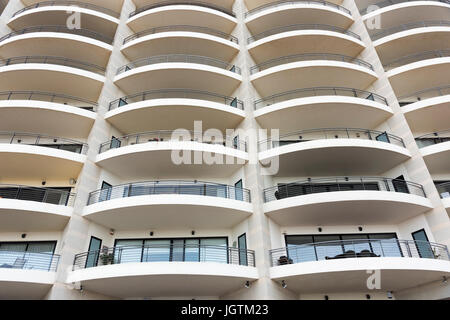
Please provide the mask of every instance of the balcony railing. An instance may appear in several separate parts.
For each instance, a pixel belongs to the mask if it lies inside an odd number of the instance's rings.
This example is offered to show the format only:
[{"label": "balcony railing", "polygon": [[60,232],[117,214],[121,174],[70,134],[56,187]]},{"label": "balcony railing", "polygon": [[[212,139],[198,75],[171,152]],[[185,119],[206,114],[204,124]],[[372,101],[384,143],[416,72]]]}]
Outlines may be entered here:
[{"label": "balcony railing", "polygon": [[405,147],[403,139],[394,135],[379,131],[373,130],[353,128],[322,128],[318,129],[312,129],[293,132],[282,135],[276,139],[271,138],[259,142],[259,151],[263,151],[268,150],[286,145],[324,139],[357,139],[378,141],[388,143],[402,147]]},{"label": "balcony railing", "polygon": [[314,30],[331,31],[340,33],[348,35],[353,37],[359,40],[361,40],[360,36],[353,32],[346,30],[346,29],[324,24],[296,24],[294,25],[290,25],[276,28],[263,32],[251,37],[247,39],[248,44],[254,42],[272,35],[279,34],[285,32],[303,30]]},{"label": "balcony railing", "polygon": [[444,182],[446,183],[441,183],[436,185],[436,187],[440,196],[442,199],[450,197],[450,182]]},{"label": "balcony railing", "polygon": [[75,194],[68,191],[48,188],[43,188],[26,186],[18,185],[0,184],[0,199],[11,199],[38,202],[66,206],[73,206],[75,197]]},{"label": "balcony railing", "polygon": [[72,152],[80,154],[86,154],[89,146],[85,143],[69,139],[54,137],[43,135],[31,133],[7,132],[0,132],[0,143],[5,144],[14,144],[31,145],[50,148]]},{"label": "balcony railing", "polygon": [[445,85],[447,86],[435,87],[424,90],[418,91],[414,93],[398,97],[398,101],[399,101],[401,107],[422,100],[440,96],[449,95],[450,95],[450,85]]},{"label": "balcony railing", "polygon": [[419,258],[435,259],[448,261],[450,257],[447,246],[440,244],[424,241],[389,239],[361,239],[359,240],[345,240],[321,242],[299,245],[291,245],[286,248],[274,249],[269,251],[272,266],[276,266],[306,262],[352,258],[386,257]]},{"label": "balcony railing", "polygon": [[[382,8],[397,4],[401,3],[412,2],[417,2],[421,0],[386,0],[374,4],[372,5],[381,9]],[[450,1],[448,0],[426,0],[428,1],[432,1],[439,2],[443,3],[450,4]],[[363,15],[370,12],[367,11],[368,7],[365,8],[360,10],[360,13]]]},{"label": "balcony railing", "polygon": [[427,27],[449,27],[450,25],[450,21],[437,20],[435,21],[426,21],[416,22],[405,24],[404,24],[394,27],[382,30],[378,32],[369,32],[370,35],[372,40],[377,40],[383,37],[394,34],[399,32],[418,28]]},{"label": "balcony railing", "polygon": [[176,31],[201,33],[211,35],[225,39],[238,44],[238,38],[224,32],[206,27],[195,26],[189,25],[171,25],[169,26],[164,26],[148,29],[134,34],[129,36],[124,39],[123,44],[142,37],[148,35],[166,32],[174,32]]},{"label": "balcony railing", "polygon": [[275,66],[286,64],[294,62],[306,61],[319,60],[325,60],[345,62],[354,64],[365,67],[373,71],[373,66],[369,63],[359,59],[348,56],[338,54],[322,53],[304,53],[306,54],[301,54],[286,56],[274,59],[269,60],[260,64],[251,67],[250,71],[251,75],[256,73]]},{"label": "balcony railing", "polygon": [[139,67],[163,63],[189,63],[206,65],[215,67],[227,70],[233,72],[237,74],[241,74],[240,68],[232,64],[216,59],[202,56],[181,54],[171,54],[167,55],[164,55],[149,57],[137,60],[131,63],[121,67],[117,71],[117,75]]},{"label": "balcony railing", "polygon": [[104,42],[108,44],[113,44],[113,39],[107,37],[97,32],[86,29],[70,29],[65,26],[61,25],[47,25],[45,26],[35,26],[29,27],[16,31],[10,33],[0,38],[0,42],[13,37],[16,36],[31,33],[44,32],[66,33],[70,34],[87,37]]},{"label": "balcony railing", "polygon": [[315,0],[307,1],[309,0],[281,0],[283,1],[278,1],[269,3],[255,8],[245,13],[245,18],[252,15],[270,8],[274,8],[286,5],[307,4],[317,5],[321,5],[333,8],[344,12],[351,16],[351,11],[339,5],[325,1]]},{"label": "balcony railing", "polygon": [[16,57],[0,60],[0,67],[3,66],[13,65],[20,64],[48,64],[65,66],[79,69],[92,72],[99,74],[104,75],[105,69],[99,66],[75,60],[62,57],[44,56],[24,56],[20,57]]},{"label": "balcony railing", "polygon": [[190,5],[199,6],[207,8],[216,10],[234,17],[236,16],[234,12],[223,7],[211,4],[211,3],[201,1],[191,0],[166,0],[168,1],[163,1],[153,4],[147,5],[143,7],[138,9],[130,14],[130,18],[138,14],[155,8],[172,5]]},{"label": "balcony railing", "polygon": [[109,9],[89,3],[78,1],[57,0],[55,1],[45,1],[30,5],[14,13],[13,17],[17,16],[23,12],[33,9],[42,7],[55,6],[74,6],[82,8],[89,9],[107,14],[117,18],[119,18],[121,14]]},{"label": "balcony railing", "polygon": [[196,181],[185,181],[168,180],[164,181],[154,181],[130,183],[102,189],[90,192],[87,205],[91,205],[100,202],[116,199],[139,196],[156,195],[196,195],[223,198],[247,202],[251,202],[250,193],[249,189],[238,188],[227,185],[208,182]]},{"label": "balcony railing", "polygon": [[331,177],[329,178],[324,178],[310,179],[293,183],[283,184],[265,189],[263,192],[264,202],[269,202],[277,200],[305,195],[330,192],[351,191],[380,191],[397,192],[411,194],[423,197],[427,197],[422,185],[412,182],[402,180],[380,177]]},{"label": "balcony railing", "polygon": [[223,146],[246,152],[247,148],[246,142],[239,140],[236,136],[235,138],[226,136],[224,137],[208,136],[201,132],[197,132],[185,130],[166,130],[164,131],[152,131],[129,135],[113,139],[100,145],[99,152],[100,154],[109,150],[133,145],[147,143],[170,142],[194,142],[204,144],[220,145]]},{"label": "balcony railing", "polygon": [[433,50],[405,56],[395,60],[389,63],[384,65],[384,67],[385,71],[386,71],[399,67],[412,63],[424,60],[445,57],[450,57],[450,50]]},{"label": "balcony railing", "polygon": [[205,91],[190,89],[162,89],[160,90],[152,90],[123,97],[122,97],[111,102],[109,106],[109,110],[113,110],[127,105],[133,103],[157,99],[193,99],[204,100],[224,104],[244,111],[244,106],[242,101],[234,97],[229,97]]},{"label": "balcony railing", "polygon": [[422,148],[428,146],[442,143],[450,141],[450,130],[444,130],[446,131],[435,132],[420,136],[416,138],[415,139],[417,144],[419,148]]},{"label": "balcony railing", "polygon": [[254,106],[255,110],[257,110],[274,104],[294,99],[318,96],[342,96],[355,97],[369,100],[378,102],[383,104],[388,105],[386,98],[374,93],[357,89],[352,88],[336,87],[315,87],[311,88],[298,89],[290,91],[277,94],[254,101]]},{"label": "balcony railing", "polygon": [[77,270],[87,268],[108,265],[131,263],[172,262],[196,262],[203,263],[208,262],[248,266],[255,267],[255,253],[251,250],[245,250],[232,247],[222,246],[196,245],[184,244],[186,245],[158,245],[136,246],[121,246],[110,248],[105,250],[91,251],[75,255],[73,270]]},{"label": "balcony railing", "polygon": [[63,104],[72,106],[77,107],[91,111],[97,111],[98,103],[94,102],[84,99],[61,94],[57,94],[53,93],[36,91],[8,91],[6,92],[0,92],[0,100],[19,100],[42,101]]},{"label": "balcony railing", "polygon": [[56,272],[59,262],[60,256],[55,254],[40,253],[28,252],[12,251],[6,250],[0,250],[0,268],[16,269],[31,270],[36,270],[52,272]]}]

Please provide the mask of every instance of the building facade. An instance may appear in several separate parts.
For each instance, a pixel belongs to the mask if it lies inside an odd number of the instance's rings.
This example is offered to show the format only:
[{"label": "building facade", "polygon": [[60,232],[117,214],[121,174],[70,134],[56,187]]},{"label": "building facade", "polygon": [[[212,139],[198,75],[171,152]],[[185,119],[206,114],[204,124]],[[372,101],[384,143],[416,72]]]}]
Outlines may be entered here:
[{"label": "building facade", "polygon": [[0,299],[449,299],[450,255],[450,1],[424,1],[332,0],[328,1],[210,0],[95,0],[63,1],[12,0],[1,2],[0,33]]}]

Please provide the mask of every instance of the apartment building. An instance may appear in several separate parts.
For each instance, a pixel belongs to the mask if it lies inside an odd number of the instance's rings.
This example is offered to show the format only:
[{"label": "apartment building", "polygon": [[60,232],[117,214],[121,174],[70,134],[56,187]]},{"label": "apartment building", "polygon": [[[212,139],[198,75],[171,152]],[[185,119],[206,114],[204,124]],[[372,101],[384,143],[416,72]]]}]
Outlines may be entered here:
[{"label": "apartment building", "polygon": [[278,0],[89,0],[67,1],[12,0],[1,2],[0,31],[0,299],[450,299],[450,253],[450,1],[397,0]]}]

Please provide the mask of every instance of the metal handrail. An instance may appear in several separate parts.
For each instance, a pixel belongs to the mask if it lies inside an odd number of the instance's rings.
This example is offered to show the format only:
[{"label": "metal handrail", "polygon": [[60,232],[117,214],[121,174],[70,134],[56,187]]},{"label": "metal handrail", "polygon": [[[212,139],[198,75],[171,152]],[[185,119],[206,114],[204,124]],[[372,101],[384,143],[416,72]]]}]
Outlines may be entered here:
[{"label": "metal handrail", "polygon": [[[258,142],[260,151],[265,151],[285,145],[297,143],[302,143],[310,141],[328,139],[355,139],[374,140],[386,143],[397,145],[401,147],[405,147],[403,139],[397,136],[384,132],[375,130],[355,128],[319,128],[317,129],[311,129],[296,131],[281,135],[275,141],[272,137]],[[288,139],[282,139],[284,138],[290,138]]]},{"label": "metal handrail", "polygon": [[346,13],[350,15],[351,17],[351,11],[348,9],[339,5],[330,2],[317,0],[281,0],[283,1],[278,1],[265,4],[248,11],[244,14],[245,18],[259,12],[269,8],[273,8],[289,4],[295,5],[296,4],[315,4],[327,6],[337,9]]},{"label": "metal handrail", "polygon": [[370,258],[387,257],[410,258],[424,258],[450,261],[450,255],[446,245],[426,241],[414,240],[401,240],[393,238],[394,239],[368,239],[340,240],[312,243],[300,245],[291,245],[287,247],[269,250],[269,253],[272,267],[277,266],[307,262],[338,259],[353,258]]},{"label": "metal handrail", "polygon": [[76,107],[93,111],[97,111],[98,103],[94,102],[81,98],[71,96],[62,94],[58,94],[46,92],[34,91],[8,91],[4,92],[0,92],[0,100],[33,100],[51,102],[55,103],[66,104]]},{"label": "metal handrail", "polygon": [[235,13],[223,7],[211,4],[206,2],[193,0],[169,0],[167,1],[163,1],[153,4],[148,5],[140,8],[130,14],[129,17],[130,18],[142,12],[152,9],[164,6],[173,5],[192,5],[204,7],[216,10],[229,15],[233,17],[236,17]]},{"label": "metal handrail", "polygon": [[446,183],[441,183],[436,185],[437,190],[439,194],[442,199],[450,197],[450,182],[444,182]]},{"label": "metal handrail", "polygon": [[244,111],[244,105],[242,101],[234,97],[230,97],[210,92],[191,89],[161,89],[159,90],[151,90],[123,97],[110,102],[109,107],[110,111],[117,108],[128,105],[129,103],[133,103],[137,102],[150,100],[155,99],[175,98],[194,99],[206,100],[208,101],[221,103]]},{"label": "metal handrail", "polygon": [[207,65],[224,69],[238,74],[242,74],[240,68],[232,64],[216,59],[208,57],[194,55],[180,54],[171,54],[167,55],[162,55],[144,58],[137,60],[119,68],[117,71],[117,75],[123,73],[132,69],[144,66],[161,63],[172,63],[174,62],[191,63]]},{"label": "metal handrail", "polygon": [[223,136],[221,140],[214,136],[205,136],[203,132],[198,132],[181,129],[179,130],[162,130],[138,133],[111,139],[111,140],[101,144],[99,148],[99,154],[109,150],[137,144],[149,143],[166,142],[170,141],[173,142],[193,142],[207,144],[221,145],[225,147],[231,148],[246,152],[247,150],[247,145],[245,141],[242,141],[236,137]]},{"label": "metal handrail", "polygon": [[45,271],[52,272],[56,272],[60,258],[60,255],[47,253],[43,253],[27,252],[4,250],[0,249],[0,268],[16,269]]},{"label": "metal handrail", "polygon": [[370,36],[372,40],[377,40],[383,37],[399,32],[412,29],[424,27],[445,26],[450,26],[450,21],[436,20],[434,21],[426,21],[416,22],[405,24],[404,24],[394,27],[382,30],[379,32],[373,33],[369,31]]},{"label": "metal handrail", "polygon": [[436,132],[426,134],[415,138],[416,142],[420,148],[426,147],[426,146],[438,144],[450,141],[450,129],[448,130],[447,130]]},{"label": "metal handrail", "polygon": [[104,75],[105,69],[96,65],[62,57],[44,56],[23,56],[21,57],[16,57],[0,60],[0,67],[5,66],[17,64],[28,64],[32,63],[43,64],[48,64],[59,65],[76,68],[92,72],[99,74]]},{"label": "metal handrail", "polygon": [[0,184],[0,199],[11,199],[28,201],[32,201],[51,204],[67,206],[73,206],[75,197],[75,193],[72,193],[68,191],[48,188],[34,187],[26,186],[22,185],[4,184]]},{"label": "metal handrail", "polygon": [[444,49],[442,50],[436,50],[426,51],[409,55],[404,56],[388,63],[384,65],[383,64],[385,71],[412,63],[424,60],[450,56],[450,50],[448,49]]},{"label": "metal handrail", "polygon": [[120,14],[110,9],[106,8],[96,5],[84,2],[79,1],[61,0],[55,1],[45,1],[33,4],[25,7],[21,9],[14,13],[12,17],[14,17],[19,14],[25,11],[41,7],[52,6],[58,6],[62,5],[75,6],[82,8],[90,9],[104,13],[105,13],[114,17],[119,18]]},{"label": "metal handrail", "polygon": [[238,38],[234,36],[224,32],[217,30],[211,28],[198,26],[188,25],[170,25],[168,26],[162,26],[149,29],[139,32],[129,36],[124,39],[123,44],[147,35],[165,32],[178,31],[192,32],[196,32],[216,36],[230,41],[237,44],[239,43]]},{"label": "metal handrail", "polygon": [[349,35],[359,40],[361,40],[360,36],[353,32],[343,28],[337,27],[331,25],[319,24],[296,24],[292,25],[284,26],[275,28],[262,32],[247,39],[247,43],[249,44],[256,41],[272,35],[279,34],[284,32],[302,30],[319,30],[332,31],[344,34]]},{"label": "metal handrail", "polygon": [[356,97],[364,99],[376,101],[388,105],[387,99],[375,93],[362,90],[352,88],[338,87],[315,87],[309,88],[298,89],[276,94],[254,101],[254,106],[255,110],[269,106],[273,104],[298,98],[317,96],[327,96],[327,95]]},{"label": "metal handrail", "polygon": [[133,197],[137,196],[158,195],[195,195],[215,197],[237,200],[247,202],[251,202],[250,194],[250,190],[227,185],[223,184],[193,180],[194,181],[178,180],[165,180],[161,181],[148,181],[123,184],[97,190],[90,193],[88,199],[87,206],[97,203],[114,199]]},{"label": "metal handrail", "polygon": [[85,143],[70,139],[55,137],[32,133],[8,132],[0,132],[0,143],[9,144],[13,144],[32,145],[44,147],[54,148],[80,154],[86,154],[89,146]]},{"label": "metal handrail", "polygon": [[33,26],[29,27],[16,31],[14,31],[0,38],[0,42],[13,37],[16,36],[30,33],[41,32],[47,32],[66,33],[71,34],[88,37],[97,40],[104,42],[108,44],[113,44],[113,39],[105,36],[97,32],[82,28],[78,29],[70,29],[66,27],[68,26],[62,25],[45,25],[43,26]]},{"label": "metal handrail", "polygon": [[208,262],[228,264],[234,264],[255,267],[255,252],[252,250],[247,250],[226,246],[220,246],[188,244],[183,245],[154,245],[132,246],[119,246],[77,254],[74,259],[73,270],[108,265],[131,263],[171,262],[196,262],[203,263]]},{"label": "metal handrail", "polygon": [[291,183],[281,184],[263,190],[264,203],[294,197],[312,194],[332,192],[363,191],[382,191],[406,193],[423,197],[427,197],[423,186],[417,183],[403,180],[381,177],[348,177],[340,177],[318,178],[309,179]]},{"label": "metal handrail", "polygon": [[[450,94],[450,85],[445,85],[447,86],[434,87],[419,91],[409,94],[398,97],[398,101],[401,103],[400,106],[404,106],[421,100]],[[417,101],[411,101],[413,97]]]},{"label": "metal handrail", "polygon": [[[382,8],[397,4],[402,3],[408,2],[412,2],[425,1],[423,0],[386,0],[373,4],[373,6],[375,6],[379,8]],[[445,3],[450,4],[450,1],[448,0],[426,0],[428,1],[432,1]],[[358,11],[362,14],[368,13],[367,11],[368,7],[365,8]]]},{"label": "metal handrail", "polygon": [[362,66],[367,68],[373,71],[373,66],[369,63],[359,59],[344,55],[339,54],[323,53],[303,53],[305,54],[300,54],[285,56],[269,60],[251,67],[250,71],[251,75],[272,67],[293,62],[303,61],[320,60],[328,60],[346,62]]}]

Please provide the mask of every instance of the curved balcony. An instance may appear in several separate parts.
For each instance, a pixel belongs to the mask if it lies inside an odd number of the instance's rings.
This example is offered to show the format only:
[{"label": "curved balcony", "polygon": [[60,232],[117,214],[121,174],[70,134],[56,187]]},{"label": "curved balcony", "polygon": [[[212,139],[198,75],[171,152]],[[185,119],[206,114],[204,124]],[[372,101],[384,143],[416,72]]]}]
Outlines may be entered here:
[{"label": "curved balcony", "polygon": [[359,89],[365,89],[378,78],[373,69],[372,65],[362,60],[347,56],[338,54],[318,53],[306,53],[302,54],[282,57],[270,60],[254,66],[250,70],[250,80],[261,95],[266,96],[272,95],[281,92],[294,90],[302,87],[331,86],[329,87],[341,86]]},{"label": "curved balcony", "polygon": [[447,183],[443,183],[436,185],[437,190],[447,211],[450,215],[450,182],[445,182]]},{"label": "curved balcony", "polygon": [[[118,69],[116,77],[114,79],[114,83],[127,93],[132,93],[145,91],[150,89],[181,88],[210,91],[225,95],[230,95],[235,91],[242,81],[241,70],[236,66],[227,62],[207,57],[181,54],[171,54],[169,55],[157,56],[141,59],[133,62]],[[193,82],[191,79],[197,79]]]},{"label": "curved balcony", "polygon": [[247,39],[249,51],[256,63],[273,59],[281,55],[285,56],[314,51],[317,52],[324,52],[336,54],[341,54],[354,57],[360,53],[365,47],[364,43],[361,40],[360,36],[344,28],[323,24],[296,24],[292,25],[287,25],[264,31]]},{"label": "curved balcony", "polygon": [[164,89],[160,90],[152,90],[120,98],[111,102],[109,108],[109,112],[105,115],[105,119],[111,123],[122,132],[129,134],[136,131],[141,132],[148,131],[152,129],[160,130],[170,128],[172,129],[193,127],[194,121],[202,120],[202,124],[204,128],[216,128],[223,132],[227,129],[235,128],[245,117],[243,102],[235,97],[229,97],[208,92],[196,90],[180,89]]},{"label": "curved balcony", "polygon": [[67,25],[68,12],[77,13],[83,16],[83,27],[100,33],[112,39],[119,23],[120,14],[112,10],[94,4],[78,1],[56,0],[58,1],[43,1],[26,7],[14,13],[8,24],[14,30],[25,28],[29,26],[35,26],[51,24],[65,26]]},{"label": "curved balcony", "polygon": [[101,293],[110,296],[124,298],[140,297],[195,296],[221,296],[227,293],[243,288],[246,281],[255,281],[259,276],[255,264],[254,251],[222,246],[192,245],[157,245],[117,247],[110,248],[106,251],[92,251],[75,255],[73,272],[68,275],[67,283],[80,282],[85,290]]},{"label": "curved balcony", "polygon": [[43,299],[55,282],[57,267],[61,256],[54,254],[23,252],[0,250],[0,299]]},{"label": "curved balcony", "polygon": [[[263,166],[269,163],[279,165],[278,176],[297,176],[332,175],[343,174],[356,175],[371,174],[376,175],[387,171],[411,157],[401,138],[388,133],[374,130],[349,128],[322,128],[320,129],[312,129],[288,133],[276,138],[271,138],[259,142],[259,159]],[[351,158],[351,163],[347,160]]]},{"label": "curved balcony", "polygon": [[62,57],[40,56],[25,56],[23,57],[16,57],[0,60],[0,87],[4,91],[24,90],[41,91],[55,91],[66,95],[75,96],[79,96],[89,100],[97,100],[99,96],[105,80],[104,74],[105,70],[99,66],[75,60]]},{"label": "curved balcony", "polygon": [[25,186],[0,184],[0,231],[6,232],[23,231],[36,231],[63,230],[71,216],[73,211],[72,207],[75,198],[75,194],[63,190]]},{"label": "curved balcony", "polygon": [[0,132],[0,159],[2,163],[2,179],[17,180],[21,179],[28,181],[33,180],[40,181],[44,178],[50,180],[60,181],[72,178],[77,178],[86,158],[87,144],[73,140],[30,133],[4,132]]},{"label": "curved balcony", "polygon": [[[95,11],[105,13],[110,12],[107,14],[113,15],[112,11],[118,14],[121,10],[124,0],[109,0],[105,1],[93,0],[81,0],[81,3],[77,5],[84,8],[90,7],[93,11],[95,5]],[[22,3],[26,6],[39,6],[43,2],[40,0],[22,0]],[[66,3],[68,1],[54,0],[56,6],[58,2],[62,2]],[[98,5],[100,1],[101,5],[101,9]]]},{"label": "curved balcony", "polygon": [[450,130],[445,130],[447,131],[436,132],[420,136],[416,138],[416,142],[420,149],[421,153],[428,168],[431,174],[447,174],[450,169],[450,164],[448,160],[450,155]]},{"label": "curved balcony", "polygon": [[369,12],[368,7],[363,8],[359,10],[360,14],[362,15],[364,20],[368,19],[372,16],[379,15],[392,10],[396,10],[404,8],[413,7],[419,6],[426,5],[431,6],[435,5],[442,6],[450,4],[449,0],[386,0],[378,2],[371,5],[378,7],[377,10],[371,11],[369,16]]},{"label": "curved balcony", "polygon": [[446,86],[430,88],[398,97],[399,103],[412,131],[415,132],[420,132],[441,131],[448,128],[448,122],[447,120],[450,116],[450,85],[446,85]]},{"label": "curved balcony", "polygon": [[84,210],[83,216],[109,228],[124,230],[133,230],[147,228],[231,228],[252,214],[252,208],[249,190],[216,183],[197,181],[174,181],[158,181],[130,183],[96,191],[90,193],[87,206]]},{"label": "curved balcony", "polygon": [[[0,38],[0,53],[4,56],[19,56],[31,53],[35,56],[59,56],[70,59],[81,59],[86,62],[98,65],[105,67],[112,51],[112,39],[106,37],[96,32],[86,29],[70,29],[65,26],[53,25],[44,25],[40,26],[27,27],[21,30],[12,32]],[[73,48],[67,51],[67,47]]]},{"label": "curved balcony", "polygon": [[270,270],[270,278],[281,283],[283,279],[288,288],[297,293],[367,292],[368,270],[380,270],[381,280],[381,290],[393,292],[426,284],[435,281],[442,281],[443,277],[448,277],[450,273],[449,253],[446,245],[423,241],[388,239],[363,239],[359,240],[347,240],[323,242],[301,245],[295,245],[285,248],[271,250],[270,254],[273,266]]},{"label": "curved balcony", "polygon": [[229,61],[236,55],[239,50],[238,39],[231,35],[221,31],[209,28],[192,25],[169,25],[145,30],[141,32],[134,34],[124,39],[124,45],[121,50],[130,60],[134,60],[142,58],[146,56],[153,56],[165,54],[168,52],[175,54],[189,54],[213,57],[225,61]]},{"label": "curved balcony", "polygon": [[[100,145],[99,155],[97,156],[96,163],[121,177],[132,179],[141,179],[146,176],[163,176],[169,178],[189,178],[194,176],[200,178],[207,177],[222,178],[230,176],[245,164],[248,160],[247,148],[246,143],[236,138],[224,136],[218,131],[215,135],[178,129],[174,131],[158,131],[135,134],[113,139]],[[148,166],[148,158],[152,160],[152,166]]]},{"label": "curved balcony", "polygon": [[73,137],[87,137],[91,129],[96,117],[97,104],[91,101],[79,98],[47,92],[31,91],[10,91],[8,92],[0,92],[0,127],[4,130],[11,131],[15,130],[36,132],[45,131],[52,135],[67,135]]},{"label": "curved balcony", "polygon": [[389,107],[386,99],[378,94],[361,90],[351,88],[335,87],[317,87],[294,90],[277,94],[254,101],[254,116],[263,128],[272,129],[282,128],[287,131],[293,131],[300,127],[306,129],[322,127],[330,127],[334,125],[345,127],[350,126],[376,127],[390,117],[393,113]]},{"label": "curved balcony", "polygon": [[344,7],[327,1],[305,0],[282,0],[265,4],[255,8],[245,13],[245,23],[249,30],[254,34],[262,32],[266,29],[270,29],[282,25],[289,25],[297,23],[301,21],[305,23],[327,23],[342,28],[348,28],[353,22],[351,11]]},{"label": "curved balcony", "polygon": [[179,24],[186,25],[195,25],[220,30],[226,33],[231,33],[237,23],[236,15],[231,9],[231,5],[227,6],[224,0],[214,1],[178,0],[169,0],[148,4],[148,1],[140,5],[136,3],[138,9],[130,14],[127,24],[130,28],[136,32],[165,25],[175,25]]},{"label": "curved balcony", "polygon": [[263,207],[266,214],[278,224],[284,226],[294,225],[351,224],[370,224],[377,223],[396,224],[433,208],[432,204],[427,198],[422,185],[412,182],[380,177],[332,177],[330,178],[320,178],[279,185],[265,189],[263,193],[265,203]]}]

